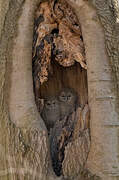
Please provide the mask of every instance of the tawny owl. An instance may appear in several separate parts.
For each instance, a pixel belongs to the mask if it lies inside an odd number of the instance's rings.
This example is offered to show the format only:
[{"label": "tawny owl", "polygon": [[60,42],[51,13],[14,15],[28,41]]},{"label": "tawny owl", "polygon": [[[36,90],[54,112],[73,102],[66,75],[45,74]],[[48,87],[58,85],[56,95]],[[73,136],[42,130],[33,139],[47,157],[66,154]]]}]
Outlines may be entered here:
[{"label": "tawny owl", "polygon": [[56,121],[58,121],[60,118],[60,110],[59,103],[58,99],[54,96],[51,96],[44,99],[44,105],[43,109],[41,113],[41,117],[42,117],[45,123],[48,130],[50,130],[51,127],[52,129]]},{"label": "tawny owl", "polygon": [[75,110],[77,102],[77,97],[76,93],[73,89],[69,88],[66,88],[62,90],[59,94],[58,98],[60,105],[61,118],[65,118],[64,117],[69,115],[70,114]]}]

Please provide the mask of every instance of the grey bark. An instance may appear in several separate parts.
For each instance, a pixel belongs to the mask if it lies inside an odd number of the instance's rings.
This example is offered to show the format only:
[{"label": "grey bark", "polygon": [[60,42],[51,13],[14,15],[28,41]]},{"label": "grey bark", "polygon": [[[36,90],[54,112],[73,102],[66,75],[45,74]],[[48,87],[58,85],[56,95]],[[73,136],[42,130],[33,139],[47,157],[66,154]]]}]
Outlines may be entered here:
[{"label": "grey bark", "polygon": [[[39,117],[34,100],[31,70],[31,53],[32,41],[33,15],[38,1],[25,0],[7,0],[5,4],[3,0],[0,3],[0,153],[0,164],[3,164],[0,168],[0,176],[2,180],[12,179],[57,179],[52,172],[51,162],[50,159],[47,132],[42,119]],[[85,1],[76,1],[70,0],[72,6],[74,6],[81,23],[83,36],[86,49],[86,53],[88,68],[88,79],[89,99],[89,103],[91,111],[91,148],[88,160],[87,167],[91,172],[98,175],[103,179],[107,179],[111,180],[119,178],[118,149],[118,133],[119,128],[117,107],[118,107],[119,66],[118,55],[119,57],[118,34],[118,9],[115,0],[110,1],[102,0],[97,0],[93,1],[93,8],[89,2]],[[112,74],[114,74],[114,80],[112,80]]]},{"label": "grey bark", "polygon": [[[71,1],[74,5],[75,9],[79,4],[80,9],[77,13],[79,14],[80,21],[82,25],[82,31],[85,43],[88,68],[88,77],[89,103],[91,110],[91,117],[90,121],[91,125],[91,149],[89,154],[87,166],[91,172],[98,174],[103,179],[118,179],[119,176],[118,171],[119,173],[118,154],[118,118],[119,120],[118,111],[118,71],[118,67],[119,63],[118,58],[119,54],[118,51],[117,34],[118,34],[116,29],[118,20],[117,7],[115,4],[116,1],[100,1],[96,0],[98,1],[94,1],[87,2],[87,5],[80,1]],[[94,7],[96,7],[96,13]],[[91,3],[91,2],[93,3],[93,7]]]},{"label": "grey bark", "polygon": [[[52,179],[52,177],[55,177],[52,171],[51,166],[47,132],[44,124],[37,111],[34,99],[33,91],[31,58],[32,50],[32,46],[33,16],[37,1],[28,1],[12,1],[8,2],[8,9],[6,8],[5,14],[3,11],[1,18],[1,23],[3,27],[1,25],[1,42],[0,46],[1,68],[0,74],[1,86],[0,96],[1,100],[0,106],[1,128],[1,137],[0,141],[2,154],[0,163],[2,164],[0,171],[0,177],[3,179],[48,179]],[[3,5],[4,1],[0,4]]]}]

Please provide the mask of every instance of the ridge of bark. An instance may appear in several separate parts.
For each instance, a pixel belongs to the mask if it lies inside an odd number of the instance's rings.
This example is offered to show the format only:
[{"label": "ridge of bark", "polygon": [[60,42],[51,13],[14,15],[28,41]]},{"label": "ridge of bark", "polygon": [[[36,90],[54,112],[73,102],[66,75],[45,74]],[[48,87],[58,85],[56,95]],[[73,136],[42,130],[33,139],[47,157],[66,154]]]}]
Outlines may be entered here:
[{"label": "ridge of bark", "polygon": [[105,1],[107,0],[89,0],[94,7],[96,8],[98,16],[104,29],[105,39],[105,44],[107,52],[108,55],[110,59],[110,63],[112,71],[114,86],[113,90],[111,91],[114,91],[117,97],[117,102],[116,107],[117,105],[116,109],[119,115],[119,109],[118,111],[119,103],[119,39],[118,41],[119,35],[119,11],[118,4],[117,0],[111,0]]}]

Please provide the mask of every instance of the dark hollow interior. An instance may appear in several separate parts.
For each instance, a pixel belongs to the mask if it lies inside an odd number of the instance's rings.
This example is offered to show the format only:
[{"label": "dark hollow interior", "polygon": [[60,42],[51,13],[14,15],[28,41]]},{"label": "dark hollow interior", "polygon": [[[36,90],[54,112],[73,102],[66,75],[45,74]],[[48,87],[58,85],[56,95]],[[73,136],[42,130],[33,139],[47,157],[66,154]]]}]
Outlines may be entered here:
[{"label": "dark hollow interior", "polygon": [[[52,74],[49,73],[48,80],[41,85],[39,89],[39,98],[43,99],[44,98],[47,96],[57,95],[59,91],[63,89],[64,88],[72,88],[76,91],[78,95],[79,103],[82,107],[88,102],[88,98],[87,77],[87,71],[81,68],[80,64],[79,63],[75,63],[73,66],[69,67],[64,67],[58,64],[58,62],[54,60],[52,60]],[[63,147],[60,149],[60,153],[59,150],[58,149],[54,151],[55,155],[53,155],[52,161],[52,165],[55,173],[58,177],[59,176],[62,174],[62,162],[64,158],[64,153],[65,147],[70,140],[72,135],[70,137],[66,138],[65,138]],[[58,158],[59,154],[60,154],[61,160],[60,162]],[[57,149],[59,146],[59,144],[57,144]]]},{"label": "dark hollow interior", "polygon": [[[58,27],[59,21],[54,22],[55,23],[57,22],[57,28],[53,28],[51,32],[47,33],[46,35],[42,37],[39,43],[37,43],[38,39],[40,35],[40,30],[37,29],[42,25],[45,27],[44,22],[49,23],[49,20],[50,14],[48,14],[48,17],[45,17],[45,11],[46,13],[48,7],[46,2],[46,10],[43,9],[44,14],[43,15],[40,11],[44,6],[40,9],[37,11],[39,11],[39,15],[35,20],[34,26],[33,47],[33,55],[35,51],[35,55],[33,57],[33,71],[34,89],[36,104],[38,108],[39,112],[41,112],[41,105],[39,100],[46,98],[44,97],[53,96],[57,96],[58,93],[64,88],[72,88],[77,93],[79,102],[77,103],[83,108],[88,102],[88,96],[87,75],[87,71],[81,67],[80,63],[76,62],[72,66],[68,67],[65,67],[59,64],[55,59],[59,50],[54,48],[56,48],[54,39],[61,36],[61,33],[59,36],[59,31]],[[72,135],[72,128],[70,131],[70,124],[66,123],[62,126],[64,127],[60,129],[60,134],[61,136],[63,132],[63,128],[71,135],[65,136],[64,140],[63,145],[59,152],[60,141],[58,141],[58,137],[57,137],[55,145],[54,153],[52,160],[53,169],[57,176],[60,176],[62,173],[62,162],[64,158],[64,151],[66,146],[70,140]],[[42,74],[42,68],[45,63],[47,68],[47,59],[50,57],[50,62],[51,72],[48,68],[48,80],[42,83],[41,83],[39,78],[39,74]],[[47,52],[47,46],[45,46],[45,43],[50,45],[51,47],[51,56],[47,56],[46,52]],[[64,9],[64,14],[67,18],[67,11],[66,14]],[[80,38],[83,42],[83,38],[81,34]],[[57,131],[59,127],[53,130],[57,132]],[[73,25],[75,25],[79,26],[73,22]],[[73,28],[69,30],[73,32]],[[59,5],[59,12],[61,10]],[[67,123],[69,117],[67,117]],[[60,162],[59,159],[59,155],[60,157]],[[57,4],[57,0],[55,4]],[[63,35],[62,38],[63,40]],[[53,50],[55,49],[56,51]],[[45,50],[46,47],[46,51]]]},{"label": "dark hollow interior", "polygon": [[69,67],[64,67],[60,65],[59,65],[57,61],[53,60],[52,63],[52,74],[49,73],[48,80],[41,85],[39,89],[39,98],[41,98],[41,99],[47,96],[53,95],[57,95],[57,94],[61,89],[66,88],[72,88],[77,92],[79,99],[79,104],[84,105],[87,103],[88,99],[87,94],[88,96],[87,79],[87,72],[85,69],[81,68],[80,64],[76,62],[73,66]]}]

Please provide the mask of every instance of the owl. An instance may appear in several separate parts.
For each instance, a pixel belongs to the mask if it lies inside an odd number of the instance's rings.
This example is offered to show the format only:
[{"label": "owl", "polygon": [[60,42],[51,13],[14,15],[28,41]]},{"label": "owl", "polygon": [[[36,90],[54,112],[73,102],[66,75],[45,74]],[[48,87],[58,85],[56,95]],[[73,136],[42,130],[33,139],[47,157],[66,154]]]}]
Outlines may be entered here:
[{"label": "owl", "polygon": [[62,90],[59,94],[58,98],[60,106],[61,118],[61,119],[65,117],[66,116],[67,116],[73,112],[76,108],[77,102],[77,95],[75,91],[73,89],[69,88],[66,88]]},{"label": "owl", "polygon": [[44,101],[44,105],[43,109],[41,113],[41,117],[42,117],[45,123],[48,130],[49,132],[51,127],[52,129],[53,127],[57,120],[58,121],[60,118],[60,109],[59,102],[57,98],[58,97],[52,96],[45,98]]}]

